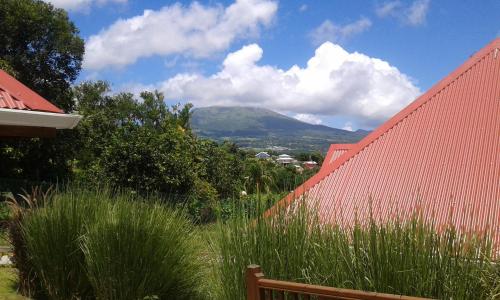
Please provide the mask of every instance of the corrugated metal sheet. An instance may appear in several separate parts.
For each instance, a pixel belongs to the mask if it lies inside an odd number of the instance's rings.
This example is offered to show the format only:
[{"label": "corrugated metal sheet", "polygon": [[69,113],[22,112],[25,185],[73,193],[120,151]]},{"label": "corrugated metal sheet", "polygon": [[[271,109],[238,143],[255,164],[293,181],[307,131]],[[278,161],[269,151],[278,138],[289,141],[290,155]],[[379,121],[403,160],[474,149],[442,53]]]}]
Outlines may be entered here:
[{"label": "corrugated metal sheet", "polygon": [[329,149],[327,156],[325,157],[325,161],[329,164],[331,164],[336,160],[343,154],[347,152],[349,150],[353,148],[354,144],[332,144]]},{"label": "corrugated metal sheet", "polygon": [[0,89],[0,108],[17,109],[22,109],[20,110],[28,109],[24,104],[23,102],[15,99],[7,92],[3,90]]},{"label": "corrugated metal sheet", "polygon": [[496,40],[474,55],[464,64],[408,106],[322,170],[281,202],[286,203],[307,192],[307,201],[317,201],[324,222],[337,222],[348,226],[353,225],[356,219],[362,222],[370,218],[370,212],[376,221],[383,222],[396,218],[406,218],[418,212],[427,220],[432,220],[439,229],[451,223],[461,230],[478,232],[489,230],[495,234],[496,242],[500,241],[500,38]]},{"label": "corrugated metal sheet", "polygon": [[64,112],[14,78],[2,70],[0,70],[0,108],[11,109],[18,109],[57,113],[64,113]]},{"label": "corrugated metal sheet", "polygon": [[320,172],[323,170],[329,169],[329,167],[332,163],[349,150],[353,148],[354,144],[331,144],[327,153],[324,159],[321,167]]}]

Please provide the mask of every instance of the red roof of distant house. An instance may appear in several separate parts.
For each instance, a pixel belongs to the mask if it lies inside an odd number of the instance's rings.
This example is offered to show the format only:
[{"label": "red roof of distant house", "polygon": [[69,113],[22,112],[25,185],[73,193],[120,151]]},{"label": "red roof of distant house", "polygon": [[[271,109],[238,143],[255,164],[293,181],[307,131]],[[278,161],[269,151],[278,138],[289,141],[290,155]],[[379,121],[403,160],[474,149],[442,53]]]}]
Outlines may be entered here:
[{"label": "red roof of distant house", "polygon": [[57,113],[64,113],[64,112],[14,78],[2,70],[0,70],[0,108],[39,111]]},{"label": "red roof of distant house", "polygon": [[382,222],[398,217],[405,218],[418,212],[428,220],[432,220],[438,228],[452,223],[459,229],[467,232],[491,230],[495,233],[496,242],[500,243],[500,39],[496,39],[474,55],[461,66],[393,117],[335,160],[281,201],[279,205],[286,204],[307,192],[307,200],[318,201],[321,218],[326,222],[336,222],[349,226],[357,219],[362,222],[368,219],[371,213],[376,220]]}]

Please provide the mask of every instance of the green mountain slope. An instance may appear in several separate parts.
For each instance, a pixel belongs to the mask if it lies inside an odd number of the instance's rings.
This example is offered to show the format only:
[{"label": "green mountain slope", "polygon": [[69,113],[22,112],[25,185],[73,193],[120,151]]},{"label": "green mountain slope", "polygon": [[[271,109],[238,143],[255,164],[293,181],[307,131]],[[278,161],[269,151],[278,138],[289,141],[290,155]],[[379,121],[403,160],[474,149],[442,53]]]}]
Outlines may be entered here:
[{"label": "green mountain slope", "polygon": [[295,119],[266,109],[251,107],[205,107],[194,109],[191,121],[191,125],[194,131],[198,136],[214,139],[219,141],[226,140],[232,140],[240,146],[258,149],[276,147],[285,147],[291,150],[304,151],[319,150],[325,152],[331,143],[355,143],[368,134],[368,131],[360,130],[353,132],[321,125],[314,125],[299,121]]}]

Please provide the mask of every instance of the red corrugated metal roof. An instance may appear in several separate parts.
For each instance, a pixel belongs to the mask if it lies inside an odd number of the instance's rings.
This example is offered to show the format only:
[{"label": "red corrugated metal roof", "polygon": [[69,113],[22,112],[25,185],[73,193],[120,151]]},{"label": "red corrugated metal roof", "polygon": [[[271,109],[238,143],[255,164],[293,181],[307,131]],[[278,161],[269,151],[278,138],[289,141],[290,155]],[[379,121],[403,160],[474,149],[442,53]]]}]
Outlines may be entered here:
[{"label": "red corrugated metal roof", "polygon": [[331,144],[322,165],[322,169],[327,167],[327,166],[331,164],[343,154],[347,152],[349,150],[353,148],[354,144]]},{"label": "red corrugated metal roof", "polygon": [[23,102],[15,99],[7,92],[3,90],[0,87],[0,108],[19,109],[23,110],[24,109],[30,109],[25,106]]},{"label": "red corrugated metal roof", "polygon": [[14,78],[2,70],[0,70],[0,108],[11,109],[29,110],[46,112],[59,113],[64,113],[64,112]]},{"label": "red corrugated metal roof", "polygon": [[405,218],[417,212],[440,228],[451,223],[464,232],[491,230],[495,233],[496,243],[500,242],[500,39],[496,39],[474,55],[460,67],[358,143],[285,198],[280,204],[286,204],[307,192],[307,201],[317,201],[321,216],[325,222],[337,222],[348,226],[354,224],[355,220],[363,221],[368,219],[371,213],[376,220],[382,222],[398,217]]}]

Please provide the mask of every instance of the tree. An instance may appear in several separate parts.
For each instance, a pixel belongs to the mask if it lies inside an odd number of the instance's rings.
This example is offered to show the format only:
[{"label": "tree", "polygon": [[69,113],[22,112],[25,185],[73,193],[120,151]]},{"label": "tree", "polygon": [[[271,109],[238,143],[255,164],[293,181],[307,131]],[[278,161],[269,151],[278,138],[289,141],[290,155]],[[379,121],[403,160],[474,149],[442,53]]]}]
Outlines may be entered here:
[{"label": "tree", "polygon": [[324,157],[321,152],[317,151],[314,151],[310,152],[302,152],[297,154],[296,157],[299,161],[307,161],[311,160],[317,162],[319,166],[320,165],[323,163]]},{"label": "tree", "polygon": [[198,140],[196,158],[200,166],[198,173],[201,178],[208,182],[214,187],[221,198],[233,198],[238,197],[243,188],[243,162],[242,155],[236,144],[229,142],[225,142],[220,145],[214,141],[208,140]]},{"label": "tree", "polygon": [[141,194],[159,193],[166,200],[185,203],[194,220],[204,222],[213,220],[216,204],[220,197],[231,197],[240,192],[242,183],[242,155],[236,146],[230,143],[218,144],[212,141],[196,139],[189,127],[191,104],[167,106],[161,93],[157,92],[142,92],[140,102],[132,94],[126,93],[111,95],[108,84],[103,81],[82,83],[73,90],[77,101],[77,108],[84,117],[77,129],[80,143],[76,163],[77,178],[87,183],[106,183],[118,188],[127,188]]},{"label": "tree", "polygon": [[70,84],[77,78],[80,71],[84,50],[84,41],[78,36],[79,31],[69,19],[66,12],[42,1],[28,0],[0,0],[0,42],[0,59],[15,72],[17,79],[64,110],[68,112],[73,108],[74,102],[71,96]]},{"label": "tree", "polygon": [[181,126],[184,122],[180,116],[184,111],[178,104],[170,108],[165,104],[163,95],[158,92],[141,92],[142,101],[137,101],[131,93],[122,93],[114,95],[109,95],[109,87],[107,83],[98,81],[84,83],[75,88],[75,96],[78,101],[78,110],[84,117],[78,128],[79,138],[81,142],[80,149],[77,157],[78,177],[89,181],[105,181],[117,187],[130,188],[142,193],[160,192],[166,194],[177,194],[186,195],[194,185],[197,167],[194,160],[195,142],[190,130]]},{"label": "tree", "polygon": [[246,186],[248,192],[256,192],[258,195],[261,191],[267,193],[271,191],[274,177],[274,173],[273,166],[262,161],[255,159],[249,159],[246,166]]},{"label": "tree", "polygon": [[[84,42],[78,35],[78,30],[73,23],[69,20],[66,12],[42,1],[28,0],[0,0],[0,67],[15,77],[24,84],[69,113],[73,110],[74,102],[71,90],[71,85],[80,72],[84,49]],[[67,178],[71,173],[71,162],[76,152],[74,131],[59,132],[57,139],[23,139],[0,142],[0,159],[2,163],[0,170],[0,177],[17,178],[36,180],[54,180]]]}]

